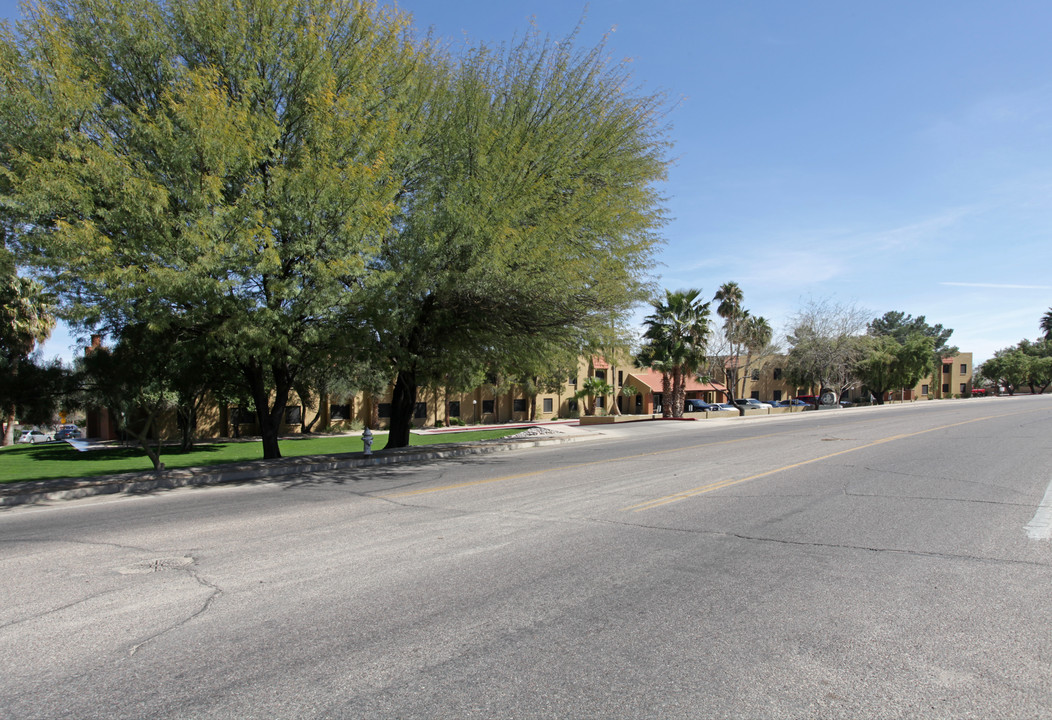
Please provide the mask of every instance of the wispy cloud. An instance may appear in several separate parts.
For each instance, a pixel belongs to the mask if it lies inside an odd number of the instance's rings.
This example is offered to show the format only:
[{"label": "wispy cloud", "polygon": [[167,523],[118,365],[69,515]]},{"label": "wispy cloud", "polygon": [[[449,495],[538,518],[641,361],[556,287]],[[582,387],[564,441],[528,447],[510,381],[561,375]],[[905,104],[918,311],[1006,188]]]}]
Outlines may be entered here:
[{"label": "wispy cloud", "polygon": [[1000,289],[1025,290],[1052,290],[1052,286],[1046,285],[1029,285],[1007,284],[969,282],[959,282],[945,281],[938,284],[945,286],[970,287]]}]

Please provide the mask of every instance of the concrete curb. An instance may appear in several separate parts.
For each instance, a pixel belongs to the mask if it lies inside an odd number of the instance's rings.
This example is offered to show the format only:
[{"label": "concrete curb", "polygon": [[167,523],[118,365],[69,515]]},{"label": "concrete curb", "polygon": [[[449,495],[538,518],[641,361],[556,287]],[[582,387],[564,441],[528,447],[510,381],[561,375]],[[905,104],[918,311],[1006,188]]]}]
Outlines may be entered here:
[{"label": "concrete curb", "polygon": [[295,474],[387,465],[444,458],[453,458],[571,442],[594,437],[590,435],[570,435],[558,437],[535,437],[440,444],[379,451],[369,456],[359,453],[306,456],[269,461],[262,460],[236,464],[131,473],[85,478],[73,478],[0,484],[0,508],[57,500],[68,500],[108,494],[127,493],[142,493],[163,489],[241,482],[267,481]]}]

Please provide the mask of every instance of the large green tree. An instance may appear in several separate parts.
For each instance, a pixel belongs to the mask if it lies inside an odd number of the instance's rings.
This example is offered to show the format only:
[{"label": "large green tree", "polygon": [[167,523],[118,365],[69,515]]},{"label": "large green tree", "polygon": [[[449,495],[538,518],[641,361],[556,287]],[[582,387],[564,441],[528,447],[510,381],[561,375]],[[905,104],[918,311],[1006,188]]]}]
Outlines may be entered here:
[{"label": "large green tree", "polygon": [[629,306],[644,297],[644,284],[663,215],[655,184],[665,177],[662,97],[633,93],[624,65],[608,63],[602,47],[579,51],[571,38],[557,43],[530,36],[503,51],[477,47],[460,57],[443,59],[449,68],[430,84],[420,153],[401,156],[405,171],[395,231],[385,239],[378,266],[383,281],[373,309],[379,343],[390,362],[395,380],[389,448],[407,445],[418,386],[434,385],[451,372],[481,366],[502,375],[516,375],[517,358],[551,348],[576,349],[589,346],[612,326]]},{"label": "large green tree", "polygon": [[406,36],[406,19],[394,11],[350,0],[51,0],[35,8],[17,37],[5,32],[0,43],[0,91],[4,122],[16,124],[0,162],[9,203],[33,223],[21,244],[63,298],[66,317],[117,336],[129,324],[209,338],[225,352],[214,360],[234,367],[255,403],[266,458],[279,457],[278,433],[290,389],[312,365],[338,355],[352,362],[366,335],[360,297],[394,213],[399,183],[390,160],[413,133],[407,111],[417,54]]},{"label": "large green tree", "polygon": [[960,351],[957,347],[949,345],[948,341],[953,333],[953,329],[945,328],[940,324],[929,325],[923,315],[917,317],[898,311],[886,312],[882,317],[873,319],[868,326],[868,333],[873,336],[885,336],[894,338],[904,348],[915,335],[930,338],[932,351],[923,375],[932,375],[933,394],[940,397],[942,390],[942,376],[944,359],[955,355]]},{"label": "large green tree", "polygon": [[977,369],[977,373],[1006,390],[1009,394],[1013,394],[1023,386],[1028,386],[1032,394],[1043,394],[1052,383],[1052,340],[1042,338],[1035,341],[1023,340],[1016,345],[996,351],[993,357],[986,361]]},{"label": "large green tree", "polygon": [[915,332],[902,342],[890,335],[867,336],[861,340],[860,349],[861,355],[855,366],[855,373],[862,385],[875,396],[877,404],[883,404],[885,392],[901,388],[913,388],[930,370],[933,347],[933,338]]}]

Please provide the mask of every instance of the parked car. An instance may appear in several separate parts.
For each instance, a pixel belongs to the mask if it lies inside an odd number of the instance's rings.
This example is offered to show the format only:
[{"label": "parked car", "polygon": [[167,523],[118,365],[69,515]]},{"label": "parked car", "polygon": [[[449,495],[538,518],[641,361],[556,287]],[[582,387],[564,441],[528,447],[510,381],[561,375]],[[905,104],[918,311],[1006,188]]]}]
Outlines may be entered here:
[{"label": "parked car", "polygon": [[738,398],[734,400],[734,405],[742,406],[746,409],[760,409],[765,410],[771,407],[769,404],[764,403],[757,399],[753,398]]},{"label": "parked car", "polygon": [[685,399],[684,404],[684,412],[697,412],[719,410],[719,406],[699,399]]},{"label": "parked car", "polygon": [[785,407],[802,406],[806,406],[810,404],[798,398],[795,399],[782,400],[775,403],[775,407]]},{"label": "parked car", "polygon": [[82,437],[80,430],[75,426],[64,426],[57,431],[54,437],[57,440],[77,439]]},{"label": "parked car", "polygon": [[51,442],[54,438],[52,434],[43,432],[36,429],[30,429],[32,430],[24,431],[18,441],[20,443],[25,443],[34,444],[44,442]]}]

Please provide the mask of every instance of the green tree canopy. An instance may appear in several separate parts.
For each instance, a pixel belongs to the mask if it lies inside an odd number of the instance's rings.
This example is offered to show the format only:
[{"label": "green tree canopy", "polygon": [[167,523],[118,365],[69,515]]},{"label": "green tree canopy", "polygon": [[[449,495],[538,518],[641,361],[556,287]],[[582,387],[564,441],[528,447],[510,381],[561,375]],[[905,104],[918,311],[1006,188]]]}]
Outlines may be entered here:
[{"label": "green tree canopy", "polygon": [[142,324],[220,339],[225,361],[238,370],[255,403],[262,428],[264,457],[278,457],[277,434],[290,388],[310,364],[338,353],[352,358],[363,331],[359,293],[393,216],[399,188],[389,160],[411,132],[406,108],[417,53],[405,34],[407,20],[396,12],[349,0],[166,0],[54,0],[37,7],[22,26],[22,37],[6,34],[0,43],[1,120],[15,125],[1,163],[10,204],[34,224],[21,245],[60,293],[67,318],[118,335],[123,327]]},{"label": "green tree canopy", "polygon": [[918,333],[908,336],[904,343],[889,335],[867,336],[860,339],[860,357],[855,364],[855,374],[867,390],[874,394],[877,404],[883,404],[884,393],[899,388],[912,388],[929,372],[933,348],[933,338]]},{"label": "green tree canopy", "polygon": [[886,312],[882,317],[873,319],[868,325],[868,334],[875,336],[888,336],[892,337],[901,344],[905,344],[912,336],[917,335],[931,338],[934,353],[951,354],[956,352],[956,348],[950,348],[948,341],[953,332],[952,328],[944,328],[941,324],[929,325],[923,315],[915,318],[908,314],[897,311]]},{"label": "green tree canopy", "polygon": [[666,176],[662,97],[632,93],[625,65],[608,63],[602,46],[580,52],[571,38],[558,42],[530,36],[504,51],[480,47],[447,62],[450,69],[434,81],[426,106],[424,138],[419,155],[408,156],[395,231],[385,239],[378,266],[383,280],[373,308],[380,345],[396,375],[389,448],[407,444],[417,385],[431,385],[457,368],[482,367],[513,373],[520,357],[557,347],[579,351],[606,334],[630,305],[644,297],[644,285],[663,216],[655,184]]}]

